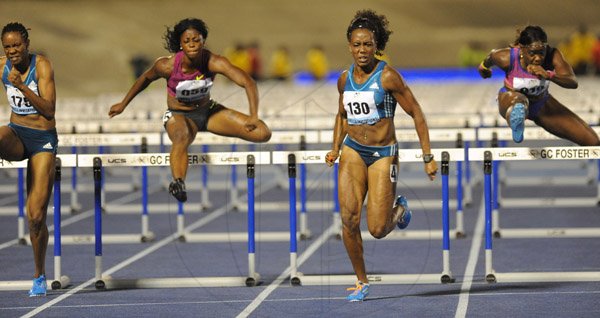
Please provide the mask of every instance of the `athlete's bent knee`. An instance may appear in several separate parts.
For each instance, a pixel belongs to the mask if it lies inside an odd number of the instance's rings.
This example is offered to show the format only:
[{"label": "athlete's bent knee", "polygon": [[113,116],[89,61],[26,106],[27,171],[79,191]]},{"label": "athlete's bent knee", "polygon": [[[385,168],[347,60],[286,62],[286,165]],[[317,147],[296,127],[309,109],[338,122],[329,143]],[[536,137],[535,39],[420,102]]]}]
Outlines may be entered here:
[{"label": "athlete's bent knee", "polygon": [[387,236],[386,230],[384,226],[375,226],[377,227],[369,228],[370,235],[371,234],[374,238],[378,239],[381,239]]}]

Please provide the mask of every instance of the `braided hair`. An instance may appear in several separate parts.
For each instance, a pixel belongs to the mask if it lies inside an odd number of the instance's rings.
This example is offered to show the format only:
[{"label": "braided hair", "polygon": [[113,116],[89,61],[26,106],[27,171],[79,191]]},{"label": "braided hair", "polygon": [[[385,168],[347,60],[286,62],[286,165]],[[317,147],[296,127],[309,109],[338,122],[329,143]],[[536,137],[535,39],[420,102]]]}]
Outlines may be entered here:
[{"label": "braided hair", "polygon": [[202,35],[204,40],[206,40],[208,33],[208,28],[204,21],[194,18],[187,18],[180,21],[171,29],[168,27],[163,37],[165,41],[165,47],[169,52],[174,53],[181,51],[180,39],[182,34],[188,29],[195,29]]},{"label": "braided hair", "polygon": [[29,40],[28,35],[28,29],[22,24],[18,22],[12,22],[5,25],[2,30],[1,36],[3,37],[6,33],[15,32],[19,33],[23,39],[26,44]]},{"label": "braided hair", "polygon": [[347,29],[347,40],[350,41],[352,32],[357,29],[366,29],[370,31],[374,34],[375,38],[377,51],[380,52],[384,50],[389,39],[389,37],[392,32],[387,28],[389,23],[387,19],[384,15],[379,15],[373,10],[368,9],[357,11],[353,19],[350,23]]}]

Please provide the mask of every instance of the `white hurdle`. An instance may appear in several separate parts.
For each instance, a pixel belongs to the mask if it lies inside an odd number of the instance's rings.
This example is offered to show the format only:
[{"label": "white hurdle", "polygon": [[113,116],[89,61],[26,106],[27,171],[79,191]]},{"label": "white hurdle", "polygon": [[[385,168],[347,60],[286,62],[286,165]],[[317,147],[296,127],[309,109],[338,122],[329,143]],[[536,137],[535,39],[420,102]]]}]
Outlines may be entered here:
[{"label": "white hurdle", "polygon": [[[430,274],[374,274],[369,276],[370,281],[379,284],[414,284],[449,283],[454,281],[450,268],[449,240],[450,236],[449,223],[449,207],[448,184],[449,163],[450,159],[457,161],[464,161],[464,150],[459,148],[450,149],[432,149],[432,153],[440,160],[442,175],[442,201],[438,207],[442,212],[442,230],[420,230],[396,231],[389,234],[386,238],[400,240],[442,238],[443,243],[442,252],[442,272]],[[357,278],[352,275],[305,275],[298,271],[297,258],[296,230],[295,177],[295,167],[297,163],[318,164],[323,164],[325,156],[328,151],[273,152],[273,164],[287,164],[290,180],[290,237],[290,284],[295,285],[352,285]],[[420,149],[399,150],[398,156],[400,162],[422,162],[422,154]],[[334,211],[334,222],[329,231],[333,233],[339,230],[341,223],[339,219],[339,211]],[[366,238],[372,236],[364,230],[360,235]]]},{"label": "white hurdle", "polygon": [[[492,260],[493,221],[492,212],[492,160],[579,160],[600,159],[600,147],[557,147],[529,148],[523,147],[521,148],[480,148],[470,149],[470,159],[484,162],[484,167],[485,225],[485,236],[486,240],[485,247],[485,279],[489,282],[554,282],[577,281],[600,281],[600,272],[587,271],[565,272],[496,272],[493,267]],[[526,229],[502,230],[502,237],[530,237],[531,232],[536,237],[595,237],[600,236],[600,228],[588,228],[582,230],[569,228],[538,229],[539,230]]]},{"label": "white hurdle", "polygon": [[[62,245],[61,224],[61,185],[62,167],[75,167],[77,164],[77,159],[75,155],[58,155],[55,162],[55,175],[53,193],[54,191],[54,212],[53,216],[54,226],[54,235],[49,237],[48,244],[54,245],[54,280],[48,280],[48,288],[55,289],[66,288],[70,283],[70,278],[62,273]],[[32,285],[32,280],[26,280],[22,281],[0,281],[0,290],[28,290]],[[19,207],[18,224],[18,241],[23,244],[31,244],[29,237],[25,237],[25,223],[23,210]],[[0,160],[0,168],[23,168],[27,167],[27,160],[16,162],[11,162],[4,160]],[[19,191],[23,191],[22,187]]]},{"label": "white hurdle", "polygon": [[[149,145],[162,145],[162,134],[158,133],[98,133],[78,134],[74,133],[72,134],[61,134],[59,140],[59,147],[70,147],[73,154],[78,154],[78,147],[97,147],[102,150],[106,147],[121,146],[138,146],[142,148],[142,152],[148,152],[143,148]],[[76,213],[82,209],[78,201],[78,194],[82,189],[78,182],[76,168],[73,168],[71,179],[71,210]],[[140,182],[133,173],[133,184],[123,187],[118,184],[110,184],[108,188],[114,191],[124,192],[134,190]],[[105,197],[106,188],[103,182],[101,196],[102,208],[106,211],[110,211],[110,207],[106,207]],[[102,130],[104,126],[99,126],[97,130]],[[134,211],[139,212],[139,205]],[[142,175],[146,172],[142,170]],[[73,126],[73,130],[77,129]],[[104,152],[99,150],[101,154]]]},{"label": "white hurdle", "polygon": [[[598,178],[600,171],[596,171],[594,160],[589,160],[584,166],[587,170],[587,178],[582,178],[578,176],[557,176],[541,178],[506,178],[506,164],[500,165],[499,178],[503,185],[533,186],[548,185],[548,183],[566,185],[582,185],[593,184]],[[489,127],[478,129],[478,138],[481,140],[496,141],[502,146],[508,141],[512,141],[512,132],[510,128],[506,127]],[[524,136],[525,142],[538,141],[565,141],[548,132],[540,127],[535,126],[533,127],[526,127],[524,131]],[[600,134],[600,126],[592,126],[592,129],[598,134]],[[558,144],[555,146],[562,146]]]},{"label": "white hurdle", "polygon": [[[213,152],[215,153],[189,154],[189,165],[246,165],[248,181],[248,277],[215,277],[169,278],[115,279],[111,277],[102,277],[102,243],[105,237],[102,233],[100,198],[100,190],[101,176],[100,171],[103,165],[117,167],[148,166],[169,166],[170,155],[166,153],[131,154],[91,155],[79,155],[78,162],[78,167],[93,167],[95,180],[95,246],[96,250],[95,267],[96,289],[128,288],[171,288],[194,287],[210,287],[253,286],[259,283],[260,275],[256,272],[255,259],[254,204],[254,170],[256,164],[270,164],[270,152]],[[182,241],[190,242],[197,241],[210,242],[201,238],[195,238],[195,234],[184,231],[183,204],[178,202],[179,209],[177,220],[177,236]],[[213,234],[212,241],[215,241],[215,237],[223,237],[223,233]]]},{"label": "white hurdle", "polygon": [[[508,148],[499,147],[498,156],[502,158],[493,162],[492,170],[494,186],[493,191],[493,231],[495,236],[500,236],[500,215],[498,211],[500,206],[508,208],[538,208],[543,206],[568,208],[573,207],[590,207],[600,203],[600,160],[588,159],[584,165],[587,170],[587,176],[545,176],[536,178],[528,177],[522,177],[506,178],[507,159],[515,155],[509,150],[501,151]],[[597,189],[595,197],[576,198],[566,197],[509,198],[502,198],[502,188],[509,186],[546,186],[556,184],[563,186],[582,186],[595,185]],[[510,129],[505,127],[501,128],[480,128],[478,132],[479,140],[492,140],[492,147],[505,144],[507,140],[512,140],[512,133]],[[524,132],[525,139],[532,141],[559,141],[559,138],[547,132],[542,127],[527,127]],[[600,127],[592,127],[599,135]]]}]

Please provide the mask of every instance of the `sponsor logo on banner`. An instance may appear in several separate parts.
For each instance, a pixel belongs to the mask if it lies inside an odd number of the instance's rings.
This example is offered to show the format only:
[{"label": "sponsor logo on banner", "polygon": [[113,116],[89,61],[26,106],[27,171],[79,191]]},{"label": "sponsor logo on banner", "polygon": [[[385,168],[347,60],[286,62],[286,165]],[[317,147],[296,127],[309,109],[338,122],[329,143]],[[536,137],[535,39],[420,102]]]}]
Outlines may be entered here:
[{"label": "sponsor logo on banner", "polygon": [[230,157],[221,157],[220,160],[222,162],[239,162],[241,158],[233,156],[228,156]]},{"label": "sponsor logo on banner", "polygon": [[517,157],[517,153],[513,151],[506,151],[502,152],[498,152],[498,157],[503,158],[508,158]]},{"label": "sponsor logo on banner", "polygon": [[322,161],[322,157],[319,155],[304,155],[303,157],[302,155],[302,160],[305,161]]},{"label": "sponsor logo on banner", "polygon": [[592,148],[594,149],[580,148],[555,148],[551,149],[531,149],[529,152],[531,156],[537,159],[589,159],[598,158],[600,155],[600,149]]},{"label": "sponsor logo on banner", "polygon": [[149,163],[152,165],[156,165],[169,164],[170,160],[170,156],[168,155],[153,155],[149,157]]},{"label": "sponsor logo on banner", "polygon": [[124,158],[109,158],[111,157],[107,158],[107,162],[110,164],[123,164],[127,163],[127,160]]},{"label": "sponsor logo on banner", "polygon": [[188,158],[188,163],[191,164],[195,164],[210,163],[209,156],[207,155],[189,155]]}]

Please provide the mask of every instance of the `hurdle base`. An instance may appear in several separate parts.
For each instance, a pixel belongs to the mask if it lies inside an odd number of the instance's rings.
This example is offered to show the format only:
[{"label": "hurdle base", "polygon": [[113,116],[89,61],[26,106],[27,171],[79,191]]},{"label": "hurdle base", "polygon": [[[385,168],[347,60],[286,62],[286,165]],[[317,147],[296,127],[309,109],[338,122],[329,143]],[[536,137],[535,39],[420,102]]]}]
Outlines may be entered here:
[{"label": "hurdle base", "polygon": [[310,240],[312,238],[312,234],[310,230],[305,230],[307,231],[301,232],[299,234],[299,239],[302,240]]},{"label": "hurdle base", "polygon": [[[127,244],[144,242],[145,236],[138,234],[103,234],[102,237],[102,244]],[[78,245],[95,244],[95,235],[62,235],[61,238],[61,244],[66,245]],[[54,237],[49,237],[48,241],[48,245],[54,245]],[[25,245],[31,245],[31,242],[29,238],[25,238],[26,242]],[[150,232],[148,237],[154,238],[154,234]]]},{"label": "hurdle base", "polygon": [[256,274],[252,277],[197,277],[165,278],[122,279],[118,279],[106,278],[101,281],[105,284],[103,289],[149,289],[172,288],[191,288],[214,287],[250,287],[259,285],[260,281],[260,275]]},{"label": "hurdle base", "polygon": [[51,282],[51,289],[54,290],[62,289],[68,287],[70,284],[70,278],[67,276],[63,275],[58,280],[56,279]]},{"label": "hurdle base", "polygon": [[[443,239],[443,231],[439,230],[404,230],[402,231],[393,231],[388,234],[385,238],[385,240],[418,240]],[[361,235],[364,241],[369,241],[378,240],[371,235],[368,231],[361,231]],[[450,236],[458,237],[457,230],[450,230]]]},{"label": "hurdle base", "polygon": [[[17,280],[15,281],[0,281],[0,291],[7,291],[30,290],[32,286],[32,280]],[[47,281],[47,288],[50,289],[52,288],[51,283],[51,281]]]},{"label": "hurdle base", "polygon": [[496,280],[492,282],[504,283],[535,282],[591,282],[600,281],[600,272],[590,272],[581,271],[577,272],[511,272],[501,273],[495,272],[486,276],[487,281],[487,276],[492,275]]},{"label": "hurdle base", "polygon": [[501,229],[494,233],[494,238],[567,238],[587,238],[600,237],[600,228],[596,227],[590,227],[586,228],[511,228]]},{"label": "hurdle base", "polygon": [[[429,284],[452,283],[456,280],[446,273],[440,273],[438,274],[373,274],[367,276],[370,284]],[[309,275],[305,276],[301,273],[298,273],[298,275],[290,278],[290,282],[295,286],[334,285],[352,285],[356,283],[356,275]]]},{"label": "hurdle base", "polygon": [[141,235],[141,242],[143,243],[150,242],[154,241],[156,237],[154,233],[150,231],[147,235]]},{"label": "hurdle base", "polygon": [[[237,242],[248,242],[248,232],[226,232],[204,233],[198,233],[184,232],[184,234],[180,236],[180,241],[184,242],[203,243]],[[290,233],[285,231],[268,231],[264,232],[255,232],[255,242],[285,242],[290,240]],[[297,232],[297,239],[300,239],[301,234]]]},{"label": "hurdle base", "polygon": [[73,215],[80,214],[78,213],[82,212],[82,205],[80,204],[72,204],[69,209],[71,214]]}]

